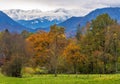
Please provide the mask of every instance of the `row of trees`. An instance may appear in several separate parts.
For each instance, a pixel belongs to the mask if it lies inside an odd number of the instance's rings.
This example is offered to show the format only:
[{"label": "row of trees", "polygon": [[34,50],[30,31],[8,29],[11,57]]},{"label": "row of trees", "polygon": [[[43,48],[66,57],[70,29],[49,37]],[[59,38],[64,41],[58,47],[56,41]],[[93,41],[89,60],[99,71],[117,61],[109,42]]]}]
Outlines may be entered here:
[{"label": "row of trees", "polygon": [[20,34],[12,34],[7,31],[1,32],[0,39],[0,46],[1,44],[0,53],[0,57],[1,70],[3,74],[10,76],[21,77],[21,70],[25,67],[38,67],[44,70],[47,70],[47,73],[54,73],[56,77],[58,72],[59,73],[113,73],[117,72],[119,63],[120,47],[120,27],[115,20],[111,19],[108,14],[102,14],[95,19],[90,22],[92,23],[87,23],[85,27],[83,28],[78,27],[77,32],[75,37],[67,38],[65,34],[65,30],[63,27],[59,27],[55,25],[51,26],[51,28],[49,32],[41,31],[38,32],[33,34],[30,33],[25,31]]}]

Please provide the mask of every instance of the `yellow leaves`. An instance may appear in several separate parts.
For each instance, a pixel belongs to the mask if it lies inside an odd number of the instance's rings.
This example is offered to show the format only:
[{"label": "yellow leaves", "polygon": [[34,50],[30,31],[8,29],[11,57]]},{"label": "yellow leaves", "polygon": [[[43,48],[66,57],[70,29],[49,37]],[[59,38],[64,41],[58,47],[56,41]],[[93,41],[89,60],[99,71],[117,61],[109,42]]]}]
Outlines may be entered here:
[{"label": "yellow leaves", "polygon": [[72,50],[76,51],[80,50],[80,47],[76,44],[74,42],[70,42],[72,43],[69,43],[65,50],[67,51]]},{"label": "yellow leaves", "polygon": [[48,34],[49,33],[44,32],[40,32],[32,35],[28,38],[25,40],[29,43],[27,44],[30,44],[31,48],[33,48],[35,52],[35,55],[40,56],[47,48],[50,41]]},{"label": "yellow leaves", "polygon": [[66,38],[65,34],[62,34],[61,36],[62,38]]},{"label": "yellow leaves", "polygon": [[50,32],[47,32],[41,31],[37,33],[32,35],[26,39],[26,40],[31,47],[34,51],[34,56],[36,57],[37,61],[39,56],[39,61],[45,63],[43,62],[47,62],[47,60],[51,59],[47,57],[51,57],[60,56],[62,54],[64,46],[66,45],[66,37],[64,33],[64,28],[58,27],[54,25],[51,29]]},{"label": "yellow leaves", "polygon": [[64,55],[66,60],[71,63],[74,63],[77,62],[75,63],[82,62],[85,60],[85,56],[80,52],[80,46],[79,46],[75,43],[74,42],[70,42],[70,44],[68,44],[68,45],[65,49],[63,55]]},{"label": "yellow leaves", "polygon": [[114,33],[113,36],[114,39],[118,38],[117,37],[117,33]]},{"label": "yellow leaves", "polygon": [[51,39],[55,40],[53,39],[58,38],[62,39],[66,38],[64,31],[65,29],[61,27],[59,27],[55,25],[51,26],[51,28],[49,33],[49,37],[50,35]]}]

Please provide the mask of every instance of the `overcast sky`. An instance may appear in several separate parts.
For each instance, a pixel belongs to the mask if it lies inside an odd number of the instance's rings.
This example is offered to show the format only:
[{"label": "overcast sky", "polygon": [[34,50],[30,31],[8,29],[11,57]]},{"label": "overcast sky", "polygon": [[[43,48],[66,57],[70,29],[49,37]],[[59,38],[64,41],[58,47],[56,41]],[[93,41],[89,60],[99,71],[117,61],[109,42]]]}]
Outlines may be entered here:
[{"label": "overcast sky", "polygon": [[80,9],[81,11],[86,13],[97,8],[110,7],[120,7],[120,0],[0,0],[0,10],[13,9],[19,9],[28,10],[35,9],[39,9],[43,11],[47,11],[52,10],[59,8],[72,9]]}]

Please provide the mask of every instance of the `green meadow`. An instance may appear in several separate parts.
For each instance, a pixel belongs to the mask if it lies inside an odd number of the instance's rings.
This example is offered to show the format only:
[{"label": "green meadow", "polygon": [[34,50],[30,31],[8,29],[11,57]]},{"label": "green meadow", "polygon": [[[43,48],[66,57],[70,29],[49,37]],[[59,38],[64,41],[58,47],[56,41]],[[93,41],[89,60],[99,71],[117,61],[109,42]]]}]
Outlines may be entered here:
[{"label": "green meadow", "polygon": [[54,77],[54,75],[29,75],[29,76],[27,75],[22,78],[7,77],[2,75],[0,75],[0,84],[120,84],[120,74],[111,74],[107,75],[109,74],[105,75],[96,74],[86,75],[71,75],[73,74],[63,75],[59,74],[58,77]]}]

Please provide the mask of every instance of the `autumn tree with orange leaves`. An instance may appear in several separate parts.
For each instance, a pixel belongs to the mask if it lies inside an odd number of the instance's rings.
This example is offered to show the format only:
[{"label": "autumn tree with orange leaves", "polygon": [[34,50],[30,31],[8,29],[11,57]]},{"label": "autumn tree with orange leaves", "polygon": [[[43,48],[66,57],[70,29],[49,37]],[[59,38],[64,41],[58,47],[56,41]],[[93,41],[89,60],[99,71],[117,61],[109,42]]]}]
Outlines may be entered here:
[{"label": "autumn tree with orange leaves", "polygon": [[70,42],[66,48],[65,48],[64,52],[64,56],[68,64],[72,66],[70,67],[73,67],[73,73],[76,73],[80,71],[78,71],[79,69],[80,64],[85,64],[85,63],[87,60],[84,54],[81,53],[81,49],[75,41],[76,40],[74,40],[70,41]]},{"label": "autumn tree with orange leaves", "polygon": [[41,31],[37,33],[32,35],[28,38],[27,37],[27,41],[31,47],[31,50],[32,48],[34,52],[34,56],[33,58],[35,61],[35,65],[46,66],[51,73],[55,73],[55,76],[57,76],[57,68],[58,64],[56,63],[58,63],[58,59],[62,54],[63,51],[66,44],[66,37],[64,32],[64,28],[56,26],[57,25],[53,25],[52,27],[51,25],[51,29],[50,32],[47,32]]},{"label": "autumn tree with orange leaves", "polygon": [[28,38],[26,40],[30,49],[31,49],[32,52],[33,50],[33,55],[34,55],[32,59],[31,58],[31,62],[32,60],[34,65],[32,66],[39,66],[37,65],[42,66],[43,66],[48,62],[49,58],[47,55],[49,51],[49,45],[51,41],[49,37],[47,32],[41,31],[37,33],[32,35]]}]

